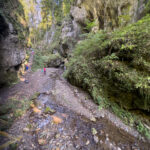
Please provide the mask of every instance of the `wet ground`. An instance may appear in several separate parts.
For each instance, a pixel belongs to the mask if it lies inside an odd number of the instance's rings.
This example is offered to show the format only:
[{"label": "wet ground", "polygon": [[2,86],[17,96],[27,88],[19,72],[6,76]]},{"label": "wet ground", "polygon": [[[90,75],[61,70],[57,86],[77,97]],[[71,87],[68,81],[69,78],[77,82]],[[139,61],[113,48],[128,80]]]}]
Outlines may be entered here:
[{"label": "wet ground", "polygon": [[[8,132],[10,135],[17,136],[21,136],[21,140],[18,143],[17,149],[20,150],[149,150],[150,143],[142,138],[135,130],[130,128],[125,125],[115,116],[109,112],[105,110],[98,110],[98,106],[93,103],[89,95],[80,89],[70,85],[62,76],[62,70],[58,69],[52,69],[48,68],[46,76],[43,75],[40,70],[35,73],[28,76],[29,80],[29,84],[19,83],[21,84],[14,88],[7,91],[7,97],[5,93],[1,94],[2,99],[5,95],[5,98],[10,97],[15,95],[19,97],[23,97],[23,92],[27,96],[31,96],[35,92],[39,92],[40,94],[34,101],[27,113],[21,118],[14,123]],[[4,139],[5,143],[8,139]],[[15,93],[11,92],[15,90]]]}]

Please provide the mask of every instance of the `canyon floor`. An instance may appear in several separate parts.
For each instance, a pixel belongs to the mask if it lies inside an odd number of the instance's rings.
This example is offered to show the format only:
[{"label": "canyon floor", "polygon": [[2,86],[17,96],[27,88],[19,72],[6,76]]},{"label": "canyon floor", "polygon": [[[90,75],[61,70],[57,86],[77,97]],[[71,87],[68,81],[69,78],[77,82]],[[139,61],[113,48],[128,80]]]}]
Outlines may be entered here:
[{"label": "canyon floor", "polygon": [[[34,95],[38,95],[32,99],[33,102],[30,107],[24,115],[15,121],[9,130],[7,130],[8,136],[0,136],[0,145],[5,146],[4,144],[14,139],[17,143],[17,149],[20,150],[149,150],[150,143],[140,136],[138,132],[122,123],[123,122],[110,112],[108,110],[102,109],[100,110],[98,106],[94,103],[89,95],[81,89],[73,86],[68,83],[63,77],[63,70],[59,69],[51,68],[47,68],[46,76],[39,69],[35,72],[30,71],[24,76],[30,83],[20,82],[12,87],[0,89],[0,93],[1,103],[5,103],[9,99],[14,98],[20,100],[24,98],[28,99]],[[12,148],[3,148],[5,150]]]}]

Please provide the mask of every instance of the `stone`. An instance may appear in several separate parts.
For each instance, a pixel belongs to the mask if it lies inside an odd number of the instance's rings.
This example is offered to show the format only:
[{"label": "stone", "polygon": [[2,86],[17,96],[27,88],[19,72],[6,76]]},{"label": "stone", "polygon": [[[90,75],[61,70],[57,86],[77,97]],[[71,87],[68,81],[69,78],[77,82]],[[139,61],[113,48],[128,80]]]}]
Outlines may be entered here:
[{"label": "stone", "polygon": [[56,134],[56,136],[54,137],[59,138],[60,136],[60,134]]},{"label": "stone", "polygon": [[47,67],[57,67],[55,68],[59,67],[60,67],[60,66],[63,62],[63,60],[61,56],[57,53],[55,54],[53,54],[51,59],[49,61],[47,65],[49,66]]},{"label": "stone", "polygon": [[95,136],[94,134],[94,140],[96,144],[97,142],[98,144],[99,140],[98,136]]},{"label": "stone", "polygon": [[[76,6],[72,7],[71,10],[71,14],[76,21],[82,25],[83,24],[85,19],[94,20],[95,20],[96,24],[96,27],[98,27],[100,29],[114,30],[114,29],[118,28],[118,24],[120,26],[124,26],[128,23],[136,22],[136,21],[142,17],[144,10],[145,4],[144,0],[124,0],[116,1],[112,2],[111,0],[98,0],[94,1],[88,0],[81,1],[83,0],[79,0],[76,2]],[[125,20],[122,16],[123,16],[130,19]],[[92,30],[97,31],[97,28],[96,28]]]},{"label": "stone", "polygon": [[23,132],[30,132],[30,129],[29,128],[25,128],[24,127]]},{"label": "stone", "polygon": [[[24,62],[25,60],[26,52],[25,52],[23,47],[20,45],[17,34],[14,31],[13,25],[8,21],[8,18],[5,18],[0,15],[1,21],[3,22],[0,22],[3,26],[3,31],[4,32],[0,33],[0,80],[0,87],[2,84],[6,84],[8,81],[9,83],[8,79],[12,81],[17,79],[13,78],[16,77],[17,77],[17,73],[20,72],[21,72],[21,66]],[[14,74],[14,77],[11,75]],[[1,36],[4,35],[6,36]],[[2,37],[4,38],[1,38]]]},{"label": "stone", "polygon": [[87,139],[86,145],[89,145],[90,143],[89,139],[88,141]]},{"label": "stone", "polygon": [[85,23],[85,21],[87,17],[87,13],[85,8],[83,7],[81,8],[74,6],[72,7],[70,12],[76,22],[83,23]]},{"label": "stone", "polygon": [[90,120],[93,122],[96,122],[96,118],[94,117],[93,116]]}]

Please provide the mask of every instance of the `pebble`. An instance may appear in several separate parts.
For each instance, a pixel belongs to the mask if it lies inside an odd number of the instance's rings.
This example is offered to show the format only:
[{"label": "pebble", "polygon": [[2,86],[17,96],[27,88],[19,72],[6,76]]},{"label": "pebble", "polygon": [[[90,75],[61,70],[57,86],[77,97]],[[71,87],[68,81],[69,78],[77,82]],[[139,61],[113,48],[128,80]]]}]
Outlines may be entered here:
[{"label": "pebble", "polygon": [[23,132],[29,132],[30,131],[29,128],[25,128],[24,127]]},{"label": "pebble", "polygon": [[93,116],[90,120],[93,122],[96,122],[96,118],[94,117]]},{"label": "pebble", "polygon": [[105,132],[101,130],[100,133],[100,135],[103,135],[104,133]]},{"label": "pebble", "polygon": [[106,141],[109,141],[109,138],[107,136]]},{"label": "pebble", "polygon": [[103,142],[104,141],[100,140],[100,144],[103,144]]},{"label": "pebble", "polygon": [[98,144],[99,140],[98,136],[94,136],[94,140],[96,144],[97,142]]},{"label": "pebble", "polygon": [[89,139],[88,141],[87,139],[86,145],[89,145],[90,143]]},{"label": "pebble", "polygon": [[54,137],[59,138],[60,136],[60,134],[56,134],[56,136]]}]

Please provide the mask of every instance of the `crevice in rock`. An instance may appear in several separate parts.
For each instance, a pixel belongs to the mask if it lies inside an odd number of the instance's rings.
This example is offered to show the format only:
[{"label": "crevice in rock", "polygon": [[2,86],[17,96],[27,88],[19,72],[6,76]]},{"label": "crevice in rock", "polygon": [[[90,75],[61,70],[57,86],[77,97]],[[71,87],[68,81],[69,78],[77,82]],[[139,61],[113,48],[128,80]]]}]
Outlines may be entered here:
[{"label": "crevice in rock", "polygon": [[22,64],[17,64],[19,65],[14,66],[15,71],[19,71],[20,68]]},{"label": "crevice in rock", "polygon": [[4,36],[5,38],[8,34],[9,27],[4,18],[0,13],[0,41]]}]

